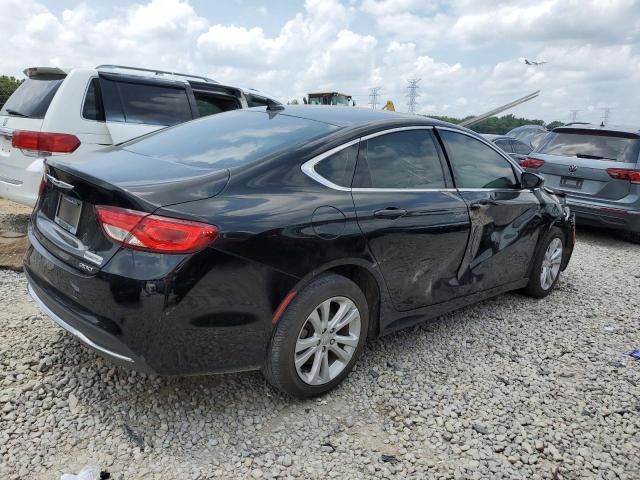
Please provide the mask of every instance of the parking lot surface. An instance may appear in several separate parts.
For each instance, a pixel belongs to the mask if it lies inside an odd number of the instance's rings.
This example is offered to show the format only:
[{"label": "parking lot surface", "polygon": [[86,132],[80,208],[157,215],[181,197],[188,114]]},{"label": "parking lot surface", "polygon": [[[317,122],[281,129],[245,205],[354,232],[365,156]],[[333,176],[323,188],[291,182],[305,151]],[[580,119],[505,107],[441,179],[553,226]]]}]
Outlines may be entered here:
[{"label": "parking lot surface", "polygon": [[[640,346],[640,247],[595,231],[581,229],[574,257],[555,292],[545,300],[533,300],[513,292],[369,343],[354,372],[334,391],[320,399],[303,402],[284,397],[269,386],[258,372],[206,377],[153,378],[111,365],[54,325],[29,302],[22,273],[0,270],[0,479],[58,479],[63,472],[76,472],[86,464],[96,464],[116,479],[298,478],[577,478],[640,479],[640,362],[623,354]],[[24,229],[25,213],[0,214],[0,228]]]}]

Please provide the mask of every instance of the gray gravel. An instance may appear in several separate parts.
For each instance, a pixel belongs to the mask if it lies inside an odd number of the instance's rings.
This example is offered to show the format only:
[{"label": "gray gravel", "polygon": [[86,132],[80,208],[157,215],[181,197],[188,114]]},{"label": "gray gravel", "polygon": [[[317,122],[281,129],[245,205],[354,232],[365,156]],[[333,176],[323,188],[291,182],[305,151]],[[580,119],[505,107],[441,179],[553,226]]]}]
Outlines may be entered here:
[{"label": "gray gravel", "polygon": [[575,255],[556,292],[541,302],[512,293],[445,316],[436,321],[374,341],[343,385],[322,399],[304,402],[287,399],[268,386],[259,373],[183,378],[153,378],[116,368],[55,327],[27,299],[23,275],[0,270],[0,479],[58,479],[62,472],[76,472],[87,463],[97,464],[118,479],[292,478],[572,478],[640,479],[640,363],[622,354],[640,346],[640,246],[610,238],[599,232],[581,231]]}]

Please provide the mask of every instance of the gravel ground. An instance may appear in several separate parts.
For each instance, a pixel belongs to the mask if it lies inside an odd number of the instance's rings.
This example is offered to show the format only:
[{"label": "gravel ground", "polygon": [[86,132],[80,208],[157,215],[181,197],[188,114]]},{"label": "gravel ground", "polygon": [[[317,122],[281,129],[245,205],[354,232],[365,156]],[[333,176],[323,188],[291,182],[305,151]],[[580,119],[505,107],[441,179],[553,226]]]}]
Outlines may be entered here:
[{"label": "gravel ground", "polygon": [[512,293],[445,316],[428,324],[385,337],[369,345],[353,373],[337,390],[317,400],[303,402],[287,399],[267,385],[259,373],[183,378],[152,378],[112,366],[43,317],[28,300],[24,275],[0,270],[0,479],[59,479],[62,472],[77,472],[85,464],[96,464],[117,479],[296,478],[573,478],[640,479],[640,364],[623,353],[640,346],[638,291],[640,283],[640,246],[613,239],[598,231],[581,231],[574,257],[556,292],[541,302]]}]

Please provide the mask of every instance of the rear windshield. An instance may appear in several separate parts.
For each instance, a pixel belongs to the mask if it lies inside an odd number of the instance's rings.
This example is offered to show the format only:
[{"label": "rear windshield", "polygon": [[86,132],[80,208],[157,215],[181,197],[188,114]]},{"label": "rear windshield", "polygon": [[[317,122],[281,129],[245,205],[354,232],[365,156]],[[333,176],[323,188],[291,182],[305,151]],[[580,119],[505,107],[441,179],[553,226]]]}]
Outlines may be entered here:
[{"label": "rear windshield", "polygon": [[9,98],[0,112],[0,114],[20,116],[39,119],[43,119],[54,96],[64,79],[59,76],[44,76],[26,79]]},{"label": "rear windshield", "polygon": [[591,132],[578,133],[558,132],[554,131],[548,134],[548,139],[537,149],[539,153],[562,156],[573,156],[583,158],[601,160],[613,160],[628,163],[636,163],[638,158],[640,139],[629,135],[617,135],[610,132],[599,132],[595,134]]},{"label": "rear windshield", "polygon": [[191,166],[213,170],[241,166],[280,152],[288,148],[311,141],[337,129],[334,125],[301,118],[261,111],[237,110],[203,118],[147,135],[123,144],[122,148],[144,155],[166,159]]}]

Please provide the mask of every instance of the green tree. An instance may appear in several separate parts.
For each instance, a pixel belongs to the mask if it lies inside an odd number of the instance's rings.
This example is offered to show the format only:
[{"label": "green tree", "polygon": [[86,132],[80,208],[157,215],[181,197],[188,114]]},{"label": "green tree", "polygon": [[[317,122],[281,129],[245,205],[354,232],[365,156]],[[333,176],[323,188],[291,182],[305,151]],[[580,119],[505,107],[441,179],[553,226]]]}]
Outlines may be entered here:
[{"label": "green tree", "polygon": [[[544,126],[545,122],[539,119],[531,119],[516,117],[511,114],[500,117],[491,117],[471,126],[471,129],[479,133],[496,134],[503,135],[512,129],[524,125],[530,125],[532,124]],[[473,117],[471,116],[460,119],[452,117],[442,116],[432,116],[430,117],[456,124]]]},{"label": "green tree", "polygon": [[562,122],[558,121],[554,121],[546,125],[547,129],[551,130],[555,128],[560,127],[566,125]]},{"label": "green tree", "polygon": [[23,81],[24,80],[19,80],[12,76],[0,75],[0,109],[5,104],[7,100]]}]

